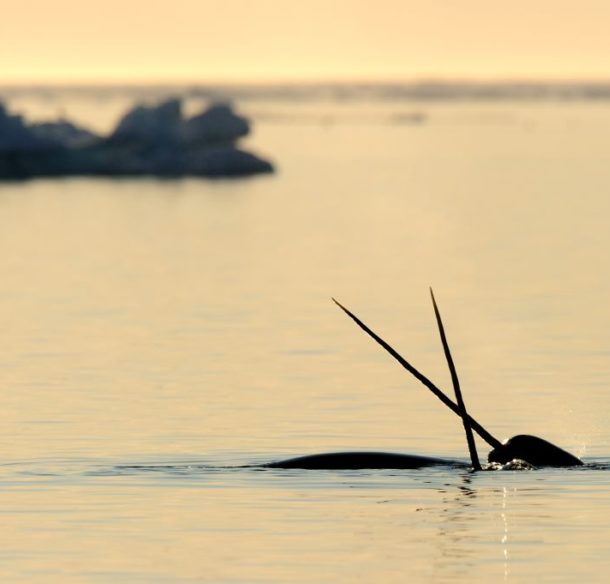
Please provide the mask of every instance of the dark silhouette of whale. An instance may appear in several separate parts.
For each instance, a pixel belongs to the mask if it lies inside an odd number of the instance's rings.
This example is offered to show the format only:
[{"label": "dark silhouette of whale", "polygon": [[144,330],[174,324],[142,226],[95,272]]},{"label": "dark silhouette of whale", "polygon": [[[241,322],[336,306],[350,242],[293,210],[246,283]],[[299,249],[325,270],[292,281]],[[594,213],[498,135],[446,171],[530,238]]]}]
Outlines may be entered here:
[{"label": "dark silhouette of whale", "polygon": [[409,454],[364,451],[362,452],[343,452],[306,455],[263,465],[268,468],[325,469],[342,469],[346,470],[363,469],[411,469],[434,466],[444,466],[469,467],[464,461]]},{"label": "dark silhouette of whale", "polygon": [[509,439],[499,446],[490,451],[488,455],[488,461],[504,464],[515,459],[525,460],[532,465],[536,467],[546,466],[559,467],[580,466],[584,463],[575,456],[553,444],[541,438],[530,435],[518,435]]},{"label": "dark silhouette of whale", "polygon": [[[379,344],[406,369],[423,384],[449,408],[461,417],[466,434],[472,470],[482,470],[478,458],[473,435],[473,430],[493,448],[488,456],[488,462],[506,464],[514,460],[526,462],[535,467],[562,467],[579,466],[584,463],[575,456],[555,445],[539,437],[528,435],[517,435],[504,442],[499,441],[479,423],[467,413],[462,396],[457,374],[446,338],[440,314],[432,290],[430,289],[435,314],[456,397],[456,403],[405,359],[392,347],[374,332],[349,310],[333,298],[334,302],[363,330]],[[463,461],[409,454],[374,452],[339,452],[301,456],[263,465],[269,468],[330,469],[412,469],[439,465],[459,467],[469,466]]]}]

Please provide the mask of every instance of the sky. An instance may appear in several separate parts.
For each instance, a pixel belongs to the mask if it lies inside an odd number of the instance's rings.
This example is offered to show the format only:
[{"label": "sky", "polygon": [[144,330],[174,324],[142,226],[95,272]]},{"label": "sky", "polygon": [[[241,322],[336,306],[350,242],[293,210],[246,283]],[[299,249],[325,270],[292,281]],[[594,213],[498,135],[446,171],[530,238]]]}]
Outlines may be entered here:
[{"label": "sky", "polygon": [[227,82],[382,80],[402,80],[440,78],[508,79],[513,78],[610,79],[610,2],[606,0],[513,0],[506,2],[483,0],[174,0],[165,3],[157,0],[4,0],[0,31],[0,83]]}]

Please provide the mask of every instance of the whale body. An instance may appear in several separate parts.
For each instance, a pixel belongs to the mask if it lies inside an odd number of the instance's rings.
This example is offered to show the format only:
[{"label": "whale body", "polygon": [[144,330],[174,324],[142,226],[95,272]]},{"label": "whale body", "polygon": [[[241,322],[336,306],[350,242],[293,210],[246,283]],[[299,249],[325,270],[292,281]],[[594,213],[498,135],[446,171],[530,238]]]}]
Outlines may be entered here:
[{"label": "whale body", "polygon": [[424,467],[437,466],[467,467],[467,463],[456,460],[408,454],[377,452],[365,452],[348,452],[326,453],[301,456],[271,463],[264,465],[269,468],[320,469],[345,470],[356,469],[415,469]]},{"label": "whale body", "polygon": [[491,451],[488,456],[488,462],[496,462],[504,464],[515,459],[523,460],[538,468],[542,466],[559,467],[580,466],[584,464],[580,459],[555,445],[541,438],[530,435],[518,435],[509,439]]}]

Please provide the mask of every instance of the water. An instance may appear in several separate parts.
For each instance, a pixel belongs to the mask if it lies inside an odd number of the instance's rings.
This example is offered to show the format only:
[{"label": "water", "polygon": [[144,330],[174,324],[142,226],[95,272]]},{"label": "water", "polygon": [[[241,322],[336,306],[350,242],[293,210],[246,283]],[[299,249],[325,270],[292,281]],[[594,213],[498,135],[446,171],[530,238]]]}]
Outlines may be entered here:
[{"label": "water", "polygon": [[[278,174],[239,181],[71,179],[0,184],[0,364],[3,374],[0,485],[0,572],[6,582],[214,582],[465,582],[606,580],[607,556],[610,371],[609,186],[610,106],[604,101],[417,102],[282,98],[238,101],[239,109],[255,118],[255,132],[246,145],[276,161]],[[426,288],[434,285],[470,412],[499,438],[525,432],[539,434],[593,464],[585,469],[477,473],[439,468],[410,471],[304,471],[239,467],[312,452],[371,449],[467,458],[460,420],[396,365],[330,302],[331,295],[342,301],[442,387],[450,384]],[[36,118],[58,107],[99,129],[109,128],[130,96],[118,93],[111,101],[82,94],[53,97],[35,94],[10,96],[13,104]],[[424,113],[425,123],[409,123],[411,113]]]}]

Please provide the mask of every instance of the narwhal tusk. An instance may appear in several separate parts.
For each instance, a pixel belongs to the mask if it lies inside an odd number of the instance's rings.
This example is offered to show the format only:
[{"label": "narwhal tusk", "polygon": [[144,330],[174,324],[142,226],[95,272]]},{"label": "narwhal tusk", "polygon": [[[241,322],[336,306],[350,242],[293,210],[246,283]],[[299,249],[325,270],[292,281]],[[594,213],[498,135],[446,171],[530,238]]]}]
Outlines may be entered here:
[{"label": "narwhal tusk", "polygon": [[[347,314],[354,322],[380,345],[396,360],[408,371],[422,383],[438,398],[457,415],[461,416],[460,407],[449,398],[432,382],[407,361],[391,346],[374,332],[350,311],[336,300],[332,298],[333,302]],[[502,447],[502,443],[492,435],[480,424],[467,413],[467,417],[473,430],[493,448],[497,448]]]},{"label": "narwhal tusk", "polygon": [[472,465],[474,470],[482,470],[477,453],[475,441],[463,398],[457,373],[449,347],[441,317],[434,295],[432,288],[430,288],[430,292],[436,318],[443,347],[445,355],[451,375],[452,383],[465,432]]}]

